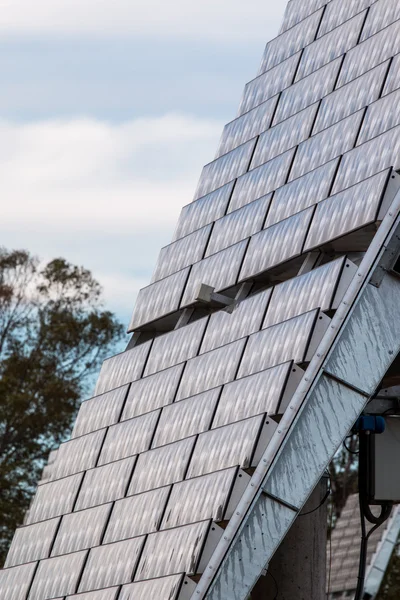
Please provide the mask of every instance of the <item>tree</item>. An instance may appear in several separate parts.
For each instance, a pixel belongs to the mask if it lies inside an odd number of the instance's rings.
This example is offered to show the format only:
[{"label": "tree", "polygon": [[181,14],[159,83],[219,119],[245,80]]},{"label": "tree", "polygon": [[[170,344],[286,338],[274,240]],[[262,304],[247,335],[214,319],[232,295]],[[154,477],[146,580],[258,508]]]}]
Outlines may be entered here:
[{"label": "tree", "polygon": [[122,327],[113,314],[103,309],[101,287],[88,270],[70,264],[60,257],[44,265],[25,250],[9,251],[0,247],[0,559],[4,557],[15,528],[20,525],[49,451],[66,438],[82,396],[88,393],[90,381],[105,357],[111,353],[123,334]]}]

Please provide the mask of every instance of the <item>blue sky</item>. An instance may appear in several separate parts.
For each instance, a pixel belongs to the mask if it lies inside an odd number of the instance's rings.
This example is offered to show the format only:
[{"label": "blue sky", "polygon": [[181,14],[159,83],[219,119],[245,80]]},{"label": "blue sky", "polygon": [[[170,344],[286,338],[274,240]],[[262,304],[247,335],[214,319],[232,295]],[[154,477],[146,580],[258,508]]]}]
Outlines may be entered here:
[{"label": "blue sky", "polygon": [[90,268],[103,285],[107,304],[124,323],[128,323],[138,289],[148,283],[160,248],[169,242],[181,207],[191,201],[202,166],[213,158],[223,124],[234,118],[244,84],[256,74],[265,42],[277,34],[285,5],[285,0],[204,0],[200,3],[188,0],[18,0],[0,0],[0,178],[2,190],[1,244],[11,248],[24,247],[46,259],[61,256]]}]

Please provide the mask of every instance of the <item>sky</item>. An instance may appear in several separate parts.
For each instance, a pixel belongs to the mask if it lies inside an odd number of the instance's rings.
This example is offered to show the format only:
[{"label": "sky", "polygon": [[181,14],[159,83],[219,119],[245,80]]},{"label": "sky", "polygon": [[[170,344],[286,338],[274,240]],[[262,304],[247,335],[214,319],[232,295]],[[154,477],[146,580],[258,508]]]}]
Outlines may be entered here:
[{"label": "sky", "polygon": [[1,195],[0,244],[8,248],[25,248],[45,260],[59,256],[90,269],[103,286],[106,306],[127,326],[138,290],[149,283],[159,250],[170,241],[181,207],[191,201],[203,165],[213,159],[223,125],[235,117],[244,84],[256,75],[266,41],[277,35],[286,0],[273,0],[109,0],[0,0],[0,177]]}]

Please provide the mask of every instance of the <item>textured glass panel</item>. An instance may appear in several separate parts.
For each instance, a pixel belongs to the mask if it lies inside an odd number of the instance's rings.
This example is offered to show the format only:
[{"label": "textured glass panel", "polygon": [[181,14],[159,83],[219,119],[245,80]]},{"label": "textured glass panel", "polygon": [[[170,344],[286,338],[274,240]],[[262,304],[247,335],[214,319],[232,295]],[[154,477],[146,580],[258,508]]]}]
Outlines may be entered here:
[{"label": "textured glass panel", "polygon": [[392,56],[400,52],[400,21],[396,21],[395,23],[358,45],[347,53],[344,62],[339,78],[338,85],[342,85],[352,80],[386,60]]},{"label": "textured glass panel", "polygon": [[152,283],[162,279],[202,259],[204,254],[211,229],[211,224],[196,231],[161,249],[155,270],[151,280]]},{"label": "textured glass panel", "polygon": [[314,326],[318,311],[315,310],[263,330],[250,336],[239,370],[238,377],[243,377],[284,362],[292,360],[296,363],[300,363],[304,362],[310,337]]},{"label": "textured glass panel", "polygon": [[137,298],[135,307],[131,322],[128,331],[132,331],[146,324],[165,316],[178,310],[179,306],[179,302],[190,271],[190,266],[155,283],[140,290]]},{"label": "textured glass panel", "polygon": [[286,182],[294,154],[294,148],[255,169],[253,169],[238,179],[234,189],[228,211],[229,213],[269,193]]},{"label": "textured glass panel", "polygon": [[260,135],[259,140],[251,164],[252,169],[268,161],[300,143],[309,137],[318,107],[318,102],[307,108],[277,125]]},{"label": "textured glass panel", "polygon": [[234,341],[259,330],[263,319],[272,290],[269,290],[259,293],[244,300],[235,305],[233,309],[218,311],[211,315],[210,322],[203,340],[201,348],[201,354]]},{"label": "textured glass panel", "polygon": [[237,468],[234,467],[207,475],[184,481],[173,486],[172,492],[166,509],[161,528],[166,529],[202,520],[211,519],[214,521],[221,521],[224,517],[229,499],[235,480],[238,475]]},{"label": "textured glass panel", "polygon": [[375,0],[331,0],[327,5],[318,34],[318,38],[337,27],[364,9],[368,8]]},{"label": "textured glass panel", "polygon": [[330,32],[305,48],[300,63],[296,78],[298,80],[315,71],[319,68],[346,52],[356,45],[364,22],[366,10]]},{"label": "textured glass panel", "polygon": [[344,86],[340,88],[324,98],[319,109],[314,127],[313,135],[328,127],[334,124],[378,99],[381,91],[388,66],[388,60]]},{"label": "textured glass panel", "polygon": [[116,502],[108,525],[104,541],[106,543],[117,541],[153,532],[158,530],[170,492],[170,487],[164,487],[123,499]]},{"label": "textured glass panel", "polygon": [[107,429],[103,429],[69,441],[61,444],[58,450],[57,457],[49,472],[48,479],[58,479],[88,469],[93,468],[96,464],[105,435]]},{"label": "textured glass panel", "polygon": [[32,563],[23,565],[3,570],[0,570],[0,597],[5,600],[25,600],[32,579],[36,568],[36,563]]},{"label": "textured glass panel", "polygon": [[66,600],[116,600],[117,596],[118,588],[107,588],[109,589],[94,591],[96,592],[89,592],[81,594],[74,595],[72,596],[68,596]]},{"label": "textured glass panel", "polygon": [[166,575],[186,572],[188,575],[195,574],[203,547],[209,528],[209,522],[208,521],[152,534],[148,536],[137,572],[134,580],[139,580],[160,577]]},{"label": "textured glass panel", "polygon": [[393,166],[396,170],[400,168],[400,127],[398,126],[391,130],[377,137],[347,153],[343,156],[332,193],[336,193],[377,173],[389,167]]},{"label": "textured glass panel", "polygon": [[294,161],[290,176],[291,180],[301,176],[305,173],[348,151],[354,147],[362,119],[364,115],[364,108],[356,113],[346,118],[327,129],[322,131],[300,145]]},{"label": "textured glass panel", "polygon": [[154,447],[164,445],[204,431],[210,428],[211,422],[220,393],[220,388],[216,388],[195,396],[172,404],[163,409],[160,420],[152,446]]},{"label": "textured glass panel", "polygon": [[158,410],[114,425],[109,428],[107,434],[98,464],[101,465],[107,463],[143,452],[149,449],[151,442],[159,417],[160,411]]},{"label": "textured glass panel", "polygon": [[145,536],[143,536],[91,549],[83,574],[79,587],[79,591],[86,591],[109,587],[119,584],[131,582],[144,544]]},{"label": "textured glass panel", "polygon": [[255,276],[300,254],[314,209],[309,208],[264,230],[252,237],[243,264],[240,274],[241,280]]},{"label": "textured glass panel", "polygon": [[265,226],[266,228],[295,214],[324,199],[328,196],[338,164],[340,159],[336,158],[301,177],[293,180],[275,191],[267,217]]},{"label": "textured glass panel", "polygon": [[387,131],[400,123],[400,89],[374,103],[369,106],[357,141],[357,146]]},{"label": "textured glass panel", "polygon": [[48,559],[40,561],[29,596],[29,600],[42,600],[50,598],[55,598],[74,593],[78,584],[79,577],[85,562],[87,552],[85,551]]},{"label": "textured glass panel", "polygon": [[224,186],[197,200],[183,207],[179,219],[173,238],[175,240],[185,236],[210,223],[224,215],[233,189],[234,182],[230,182]]},{"label": "textured glass panel", "polygon": [[268,195],[258,199],[248,204],[242,208],[230,213],[215,223],[213,229],[210,241],[207,248],[206,256],[211,255],[244,239],[259,231],[263,226],[272,195]]},{"label": "textured glass panel", "polygon": [[181,441],[151,450],[140,455],[130,485],[128,494],[131,495],[173,483],[181,480],[184,478],[186,470],[192,451],[195,440],[195,436]]},{"label": "textured glass panel", "polygon": [[71,437],[74,438],[100,429],[106,426],[117,422],[121,413],[122,407],[128,391],[128,386],[126,385],[94,397],[83,402],[80,406],[78,414]]},{"label": "textured glass panel", "polygon": [[150,375],[191,358],[197,354],[207,323],[207,319],[200,319],[192,323],[158,337],[154,341],[152,348],[146,367],[145,376]]},{"label": "textured glass panel", "polygon": [[239,115],[245,113],[273,96],[290,85],[293,81],[300,58],[301,53],[300,51],[272,69],[260,75],[246,84],[243,96],[239,110]]},{"label": "textured glass panel", "polygon": [[73,513],[63,516],[62,522],[52,551],[52,556],[60,555],[87,549],[100,544],[101,540],[111,508],[111,503],[93,508]]},{"label": "textured glass panel", "polygon": [[218,386],[234,379],[245,344],[246,339],[242,339],[235,342],[192,359],[187,363],[177,395],[177,400],[192,396],[198,393]]},{"label": "textured glass panel", "polygon": [[216,292],[232,286],[236,284],[239,271],[247,245],[248,241],[244,240],[217,253],[193,265],[181,304],[182,308],[196,301],[201,284],[206,284],[215,288]]},{"label": "textured glass panel", "polygon": [[8,552],[4,567],[9,567],[49,557],[51,545],[54,539],[59,522],[58,518],[37,523],[33,525],[18,528],[15,532],[10,548]]},{"label": "textured glass panel", "polygon": [[328,0],[290,0],[287,4],[283,21],[281,28],[281,32],[285,31],[298,23],[320,8],[324,6]]},{"label": "textured glass panel", "polygon": [[224,386],[223,390],[213,422],[213,428],[215,428],[235,422],[261,413],[276,414],[286,383],[292,363],[288,362],[250,376],[239,379]]},{"label": "textured glass panel", "polygon": [[[155,599],[180,600],[178,595],[181,588],[182,580],[182,575],[173,575],[173,576],[154,579],[133,583],[122,588],[119,600],[157,600]],[[190,592],[194,592],[195,584],[189,580],[185,580],[184,585],[184,589],[190,588]]]},{"label": "textured glass panel", "polygon": [[383,95],[390,93],[400,87],[400,54],[394,57],[390,67],[387,79],[384,88]]},{"label": "textured glass panel", "polygon": [[103,362],[95,390],[95,396],[140,378],[151,346],[151,341],[139,345],[129,350],[108,359]]},{"label": "textured glass panel", "polygon": [[318,204],[306,241],[305,249],[313,248],[350,232],[376,220],[380,204],[387,180],[388,173],[384,171],[371,178],[364,181]]},{"label": "textured glass panel", "polygon": [[225,125],[216,157],[217,158],[258,135],[270,127],[277,101],[278,95],[266,101],[253,109]]},{"label": "textured glass panel", "polygon": [[252,459],[255,451],[262,425],[264,423],[265,415],[259,415],[254,417],[212,430],[199,435],[188,470],[187,479],[222,469],[238,465],[246,469],[252,465]]},{"label": "textured glass panel", "polygon": [[273,124],[275,125],[314,103],[333,91],[341,63],[343,58],[338,58],[300,81],[296,83],[282,92],[275,115]]},{"label": "textured glass panel", "polygon": [[126,491],[131,474],[136,461],[136,457],[132,457],[87,471],[79,494],[75,509],[79,510],[112,501],[125,496]]},{"label": "textured glass panel", "polygon": [[380,0],[373,3],[372,2],[361,37],[361,42],[394,22],[395,21],[400,18],[400,3],[396,0]]},{"label": "textured glass panel", "polygon": [[247,171],[256,141],[256,137],[238,147],[230,152],[207,164],[203,169],[194,199],[198,198],[213,191]]},{"label": "textured glass panel", "polygon": [[286,32],[267,43],[261,65],[260,70],[260,74],[273,67],[309,44],[315,39],[323,12],[322,9],[315,12]]},{"label": "textured glass panel", "polygon": [[125,420],[151,411],[173,402],[178,385],[180,380],[184,365],[182,364],[132,383],[122,417]]},{"label": "textured glass panel", "polygon": [[26,517],[26,523],[31,523],[55,517],[65,513],[71,512],[74,504],[75,500],[83,475],[84,474],[80,473],[60,480],[42,485],[38,487]]},{"label": "textured glass panel", "polygon": [[275,286],[263,326],[265,328],[311,310],[319,307],[323,311],[330,310],[333,301],[337,286],[344,264],[344,258],[340,258],[298,277],[294,278]]}]

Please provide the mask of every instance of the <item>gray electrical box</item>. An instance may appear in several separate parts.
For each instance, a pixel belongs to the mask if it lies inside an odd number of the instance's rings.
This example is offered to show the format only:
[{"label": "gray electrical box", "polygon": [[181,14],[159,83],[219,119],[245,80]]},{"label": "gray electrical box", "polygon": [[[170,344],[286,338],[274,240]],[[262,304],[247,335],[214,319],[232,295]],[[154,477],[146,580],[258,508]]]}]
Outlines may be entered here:
[{"label": "gray electrical box", "polygon": [[396,503],[400,503],[400,417],[385,417],[386,425],[384,433],[371,435],[371,474],[372,480],[370,483],[371,503],[383,501],[392,501]]}]

